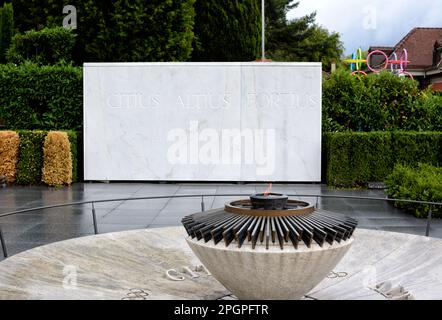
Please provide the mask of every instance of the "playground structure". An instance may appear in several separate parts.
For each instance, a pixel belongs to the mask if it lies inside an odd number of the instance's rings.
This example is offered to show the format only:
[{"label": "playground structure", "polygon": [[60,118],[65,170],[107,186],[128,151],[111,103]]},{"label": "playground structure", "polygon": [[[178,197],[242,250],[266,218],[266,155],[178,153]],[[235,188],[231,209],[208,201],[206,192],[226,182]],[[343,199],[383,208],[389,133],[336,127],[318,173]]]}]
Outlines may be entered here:
[{"label": "playground structure", "polygon": [[[386,69],[390,66],[391,72],[396,74],[399,76],[405,76],[413,79],[413,75],[405,70],[410,62],[408,59],[408,51],[404,48],[402,52],[399,59],[396,53],[393,53],[389,58],[386,53],[380,50],[376,50],[369,53],[366,59],[363,59],[362,49],[358,48],[356,52],[352,54],[352,58],[343,61],[350,65],[350,69],[353,75],[367,75],[367,73],[361,69],[364,63],[370,71],[377,74]],[[373,67],[371,58],[375,55],[380,55],[384,57],[384,62]]]}]

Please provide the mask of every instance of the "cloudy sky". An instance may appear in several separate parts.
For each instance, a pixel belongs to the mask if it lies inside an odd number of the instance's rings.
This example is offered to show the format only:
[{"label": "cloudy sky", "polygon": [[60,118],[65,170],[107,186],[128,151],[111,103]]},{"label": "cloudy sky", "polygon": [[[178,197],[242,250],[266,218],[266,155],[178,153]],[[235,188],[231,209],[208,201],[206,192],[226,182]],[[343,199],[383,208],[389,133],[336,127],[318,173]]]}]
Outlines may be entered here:
[{"label": "cloudy sky", "polygon": [[378,45],[393,46],[414,27],[442,27],[442,0],[367,0],[363,1],[349,0],[300,0],[300,4],[298,8],[289,13],[290,18],[301,16],[316,11],[317,13],[317,22],[330,30],[339,32],[344,43],[347,54],[352,52],[359,47],[366,49],[371,45]]}]

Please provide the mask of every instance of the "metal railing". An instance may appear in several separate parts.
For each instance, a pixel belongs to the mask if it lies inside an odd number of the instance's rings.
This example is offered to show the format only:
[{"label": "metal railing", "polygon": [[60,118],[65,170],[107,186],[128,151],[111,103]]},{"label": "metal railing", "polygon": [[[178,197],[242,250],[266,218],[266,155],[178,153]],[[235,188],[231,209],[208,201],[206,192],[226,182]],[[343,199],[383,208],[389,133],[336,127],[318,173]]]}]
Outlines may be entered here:
[{"label": "metal railing", "polygon": [[[97,218],[96,215],[95,204],[102,203],[133,201],[167,199],[190,198],[201,198],[201,210],[205,212],[205,198],[220,197],[247,197],[251,194],[201,194],[197,195],[173,195],[167,196],[145,197],[119,198],[98,200],[94,200],[75,202],[36,207],[27,209],[18,210],[1,214],[0,215],[0,219],[4,217],[20,214],[44,210],[51,209],[91,204],[92,219],[94,230],[94,234],[99,234]],[[442,203],[436,202],[399,199],[369,197],[365,197],[333,195],[314,195],[288,194],[289,197],[306,198],[311,198],[316,199],[316,206],[318,209],[319,199],[338,199],[361,200],[377,201],[410,203],[414,204],[427,205],[429,206],[429,210],[426,229],[426,236],[429,237],[433,212],[433,207],[438,206],[442,206]],[[4,257],[7,258],[8,256],[6,245],[3,234],[2,229],[0,224],[0,241]]]}]

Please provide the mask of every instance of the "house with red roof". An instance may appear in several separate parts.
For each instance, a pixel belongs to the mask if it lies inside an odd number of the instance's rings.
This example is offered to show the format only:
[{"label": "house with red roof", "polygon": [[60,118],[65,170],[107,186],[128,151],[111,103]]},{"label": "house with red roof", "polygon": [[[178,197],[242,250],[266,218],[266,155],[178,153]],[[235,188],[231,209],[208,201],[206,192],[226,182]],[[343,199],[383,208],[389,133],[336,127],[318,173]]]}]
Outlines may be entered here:
[{"label": "house with red roof", "polygon": [[[369,52],[376,50],[382,50],[389,58],[394,60],[395,54],[399,60],[405,48],[408,53],[408,59],[409,63],[405,70],[412,74],[415,79],[419,81],[420,85],[424,88],[431,85],[434,90],[442,91],[442,28],[424,28],[420,27],[413,29],[393,47],[379,46],[373,46],[369,48]],[[372,55],[370,63],[373,66],[380,66],[385,64],[385,58],[381,55]]]}]

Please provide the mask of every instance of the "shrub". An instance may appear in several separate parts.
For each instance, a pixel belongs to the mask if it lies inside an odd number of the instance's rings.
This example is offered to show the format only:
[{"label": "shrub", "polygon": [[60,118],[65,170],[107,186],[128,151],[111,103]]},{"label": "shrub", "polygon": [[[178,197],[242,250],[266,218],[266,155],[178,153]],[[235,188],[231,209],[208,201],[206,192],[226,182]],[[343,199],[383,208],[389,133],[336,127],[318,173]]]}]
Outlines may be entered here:
[{"label": "shrub", "polygon": [[[420,164],[414,168],[401,165],[397,165],[386,180],[387,188],[387,193],[390,198],[423,201],[442,202],[442,168],[438,168],[427,164]],[[423,218],[427,217],[429,212],[430,206],[410,203],[396,202],[395,206],[415,215],[416,217]],[[442,218],[442,208],[439,206],[433,206],[433,213],[434,217]]]},{"label": "shrub", "polygon": [[332,186],[341,187],[352,187],[363,186],[368,182],[376,182],[383,181],[391,172],[396,164],[415,165],[420,162],[426,162],[435,165],[442,163],[442,132],[358,132],[342,132],[340,133],[325,133],[323,137],[323,174],[327,183]]},{"label": "shrub", "polygon": [[79,177],[79,164],[78,166],[79,160],[78,162],[79,156],[79,148],[78,148],[80,136],[77,132],[73,131],[68,131],[65,133],[67,133],[69,140],[71,153],[72,163],[72,182],[78,182],[80,178]]},{"label": "shrub", "polygon": [[42,174],[42,181],[51,186],[71,185],[72,181],[72,160],[71,147],[68,136],[66,132],[60,132],[50,131],[45,139],[44,148],[44,162]]},{"label": "shrub", "polygon": [[17,67],[12,65],[0,65],[0,108],[0,116],[8,129],[29,129],[52,130],[81,130],[83,121],[83,105],[82,96],[83,88],[81,68],[77,68],[70,66],[46,66],[40,67],[29,63]]},{"label": "shrub", "polygon": [[382,132],[364,133],[337,133],[325,135],[324,139],[328,149],[325,151],[327,155],[326,161],[327,161],[326,167],[327,183],[334,186],[363,186],[365,183],[375,181],[382,181],[392,168],[393,159],[391,144],[391,137],[389,133]]},{"label": "shrub", "polygon": [[6,51],[10,46],[12,37],[14,32],[14,28],[13,9],[12,4],[8,3],[4,3],[2,8],[0,8],[0,62],[3,63],[6,61]]},{"label": "shrub", "polygon": [[[429,116],[431,120],[431,128],[428,130],[437,131],[442,131],[442,95],[439,93],[434,93],[432,94],[424,94],[423,100],[422,109],[428,110]],[[425,128],[421,128],[421,130],[425,130]]]},{"label": "shrub", "polygon": [[60,27],[55,27],[53,28],[45,28],[38,31],[32,30],[28,31],[23,34],[16,34],[12,39],[11,45],[7,52],[7,60],[12,63],[21,64],[26,61],[30,61],[40,65],[50,65],[62,62],[69,63],[72,59],[72,52],[75,42],[75,35],[71,30]]},{"label": "shrub", "polygon": [[37,184],[41,182],[41,175],[43,163],[43,145],[46,134],[44,131],[19,131],[20,139],[19,161],[17,167],[17,183],[23,185]]},{"label": "shrub", "polygon": [[15,182],[16,178],[16,172],[18,159],[18,155],[20,140],[19,136],[16,132],[10,131],[0,131],[0,176],[5,176],[10,183]]},{"label": "shrub", "polygon": [[442,132],[391,132],[393,144],[392,148],[395,158],[395,163],[403,164],[411,166],[417,166],[418,163],[427,163],[435,165],[439,165],[442,161],[442,155],[439,151],[442,144]]},{"label": "shrub", "polygon": [[[417,82],[403,77],[399,77],[388,72],[360,77],[351,76],[347,70],[339,70],[323,80],[323,127],[324,131],[377,131],[411,130],[420,131],[431,131],[442,126],[440,112],[442,99],[433,98],[433,94],[429,90],[423,91],[419,89]],[[440,116],[435,117],[436,113]]]}]

